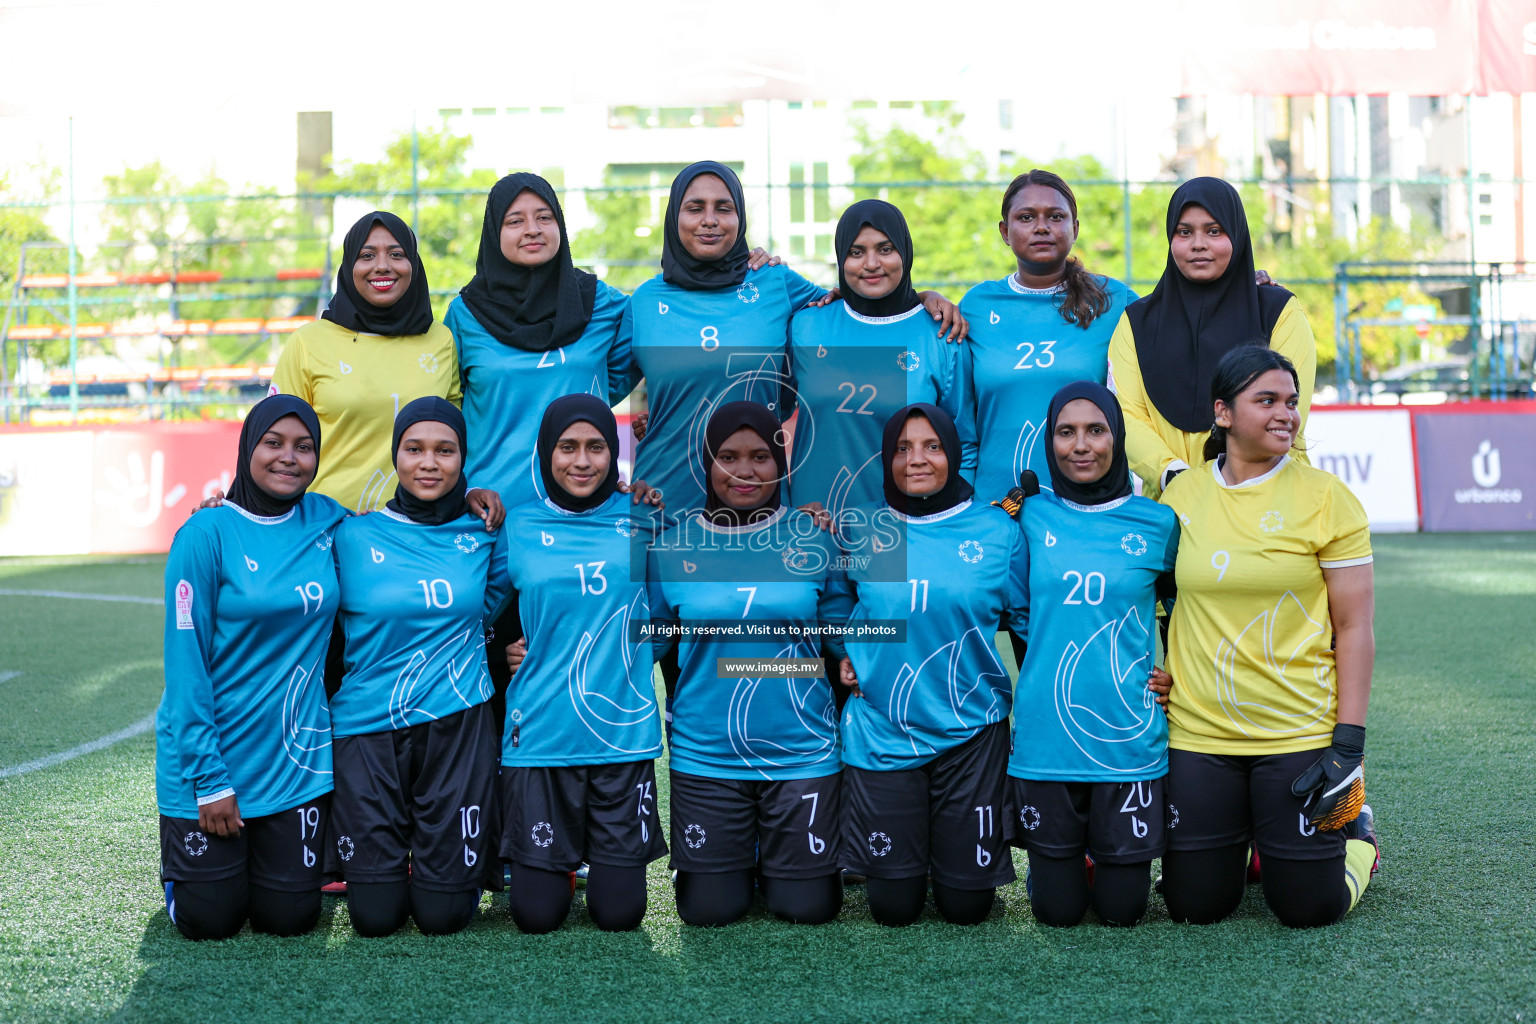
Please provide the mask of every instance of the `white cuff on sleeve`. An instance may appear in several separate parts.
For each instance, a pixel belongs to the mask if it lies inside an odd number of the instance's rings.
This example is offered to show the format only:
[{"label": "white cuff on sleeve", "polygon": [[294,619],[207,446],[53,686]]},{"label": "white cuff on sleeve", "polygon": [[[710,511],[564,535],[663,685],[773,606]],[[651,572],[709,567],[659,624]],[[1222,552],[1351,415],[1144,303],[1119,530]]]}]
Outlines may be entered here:
[{"label": "white cuff on sleeve", "polygon": [[231,786],[211,794],[197,798],[197,805],[200,807],[234,796],[235,792]]},{"label": "white cuff on sleeve", "polygon": [[1160,478],[1160,490],[1166,489],[1172,476],[1178,472],[1190,469],[1188,464],[1181,460],[1176,459],[1165,468]]}]

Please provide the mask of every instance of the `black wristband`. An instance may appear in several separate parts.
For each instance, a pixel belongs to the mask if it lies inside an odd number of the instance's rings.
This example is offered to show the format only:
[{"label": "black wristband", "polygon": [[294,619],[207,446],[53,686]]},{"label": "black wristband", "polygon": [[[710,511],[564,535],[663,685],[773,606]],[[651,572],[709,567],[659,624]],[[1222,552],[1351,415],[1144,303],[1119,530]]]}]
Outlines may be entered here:
[{"label": "black wristband", "polygon": [[1338,752],[1347,756],[1362,756],[1365,742],[1365,726],[1337,723],[1332,734],[1332,747]]}]

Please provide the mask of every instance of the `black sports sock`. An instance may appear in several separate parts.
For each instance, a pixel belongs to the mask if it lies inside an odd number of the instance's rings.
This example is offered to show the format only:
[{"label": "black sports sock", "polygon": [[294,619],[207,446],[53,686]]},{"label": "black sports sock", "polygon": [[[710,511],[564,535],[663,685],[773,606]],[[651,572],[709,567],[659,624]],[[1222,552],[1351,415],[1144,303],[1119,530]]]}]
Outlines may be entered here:
[{"label": "black sports sock", "polygon": [[1037,921],[1052,927],[1073,927],[1082,921],[1090,902],[1090,894],[1084,858],[1081,854],[1064,858],[1050,857],[1030,850],[1028,855],[1031,910]]},{"label": "black sports sock", "polygon": [[873,919],[880,924],[893,927],[900,927],[912,924],[920,916],[927,894],[928,880],[924,875],[908,878],[896,879],[868,878],[866,884],[868,903]]},{"label": "black sports sock", "polygon": [[513,921],[520,930],[528,934],[544,934],[559,928],[568,917],[572,896],[569,874],[531,867],[513,861],[511,865],[509,896]]},{"label": "black sports sock", "polygon": [[1163,858],[1163,896],[1171,918],[1177,923],[1210,924],[1228,917],[1241,902],[1244,890],[1249,846],[1247,841],[1223,847],[1196,851],[1168,851]]},{"label": "black sports sock", "polygon": [[934,881],[932,885],[936,909],[949,923],[961,925],[974,925],[983,922],[990,912],[995,900],[995,887],[977,890],[956,888]]},{"label": "black sports sock", "polygon": [[315,927],[321,912],[321,893],[318,889],[296,892],[276,890],[252,884],[250,888],[249,912],[252,931],[281,936],[294,936],[307,933]]},{"label": "black sports sock", "polygon": [[697,926],[722,926],[732,923],[745,915],[750,906],[754,888],[754,873],[751,868],[737,871],[710,873],[679,871],[676,880],[677,908],[679,916],[685,923]]},{"label": "black sports sock", "polygon": [[223,939],[238,934],[248,915],[250,898],[247,876],[243,873],[226,879],[194,882],[175,881],[171,882],[171,901],[173,905],[173,922],[182,934],[191,940]]},{"label": "black sports sock", "polygon": [[381,937],[391,935],[402,927],[410,913],[408,882],[368,883],[349,881],[347,895],[348,910],[355,932],[366,937]]},{"label": "black sports sock", "polygon": [[1146,913],[1150,888],[1150,861],[1131,864],[1109,864],[1102,862],[1096,863],[1092,894],[1092,906],[1103,925],[1120,926],[1134,926]]},{"label": "black sports sock", "polygon": [[647,891],[646,868],[642,866],[618,867],[591,863],[588,873],[586,889],[586,902],[589,915],[596,926],[603,931],[630,931],[638,927],[643,920],[647,907]]},{"label": "black sports sock", "polygon": [[766,904],[771,913],[783,920],[805,924],[822,924],[834,919],[841,909],[843,893],[841,873],[810,879],[791,879],[764,878]]}]

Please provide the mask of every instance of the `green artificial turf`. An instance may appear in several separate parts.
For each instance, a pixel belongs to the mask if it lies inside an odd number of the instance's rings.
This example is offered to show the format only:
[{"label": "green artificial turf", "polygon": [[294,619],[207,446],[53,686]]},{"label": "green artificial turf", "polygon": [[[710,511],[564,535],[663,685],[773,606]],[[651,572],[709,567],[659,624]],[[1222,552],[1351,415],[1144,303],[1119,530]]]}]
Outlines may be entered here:
[{"label": "green artificial turf", "polygon": [[[1536,678],[1536,534],[1377,537],[1378,654],[1368,750],[1369,793],[1383,839],[1384,865],[1359,908],[1339,927],[1289,932],[1271,917],[1256,886],[1232,920],[1205,928],[1172,925],[1155,894],[1147,922],[1133,930],[1044,928],[1032,921],[1022,883],[1005,888],[991,920],[971,930],[948,926],[930,911],[911,929],[883,929],[870,920],[861,889],[851,888],[839,921],[816,929],[779,924],[757,906],[745,922],[718,931],[685,928],[675,914],[664,862],[652,866],[650,913],[637,934],[604,935],[580,911],[554,936],[524,937],[509,923],[505,895],[486,895],[479,918],[460,936],[426,938],[409,927],[394,938],[367,941],[351,934],[344,901],[329,900],[316,933],[293,940],[243,934],[225,943],[184,941],[165,916],[159,885],[151,732],[46,769],[0,780],[0,1021],[340,1022],[345,1021],[708,1021],[1032,1019],[1085,1021],[1515,1021],[1536,1018]],[[151,606],[0,594],[0,674],[21,673],[1,681],[0,770],[105,736],[143,719],[159,700],[162,610]],[[161,559],[125,564],[82,559],[76,564],[0,561],[0,588],[160,596]]]}]

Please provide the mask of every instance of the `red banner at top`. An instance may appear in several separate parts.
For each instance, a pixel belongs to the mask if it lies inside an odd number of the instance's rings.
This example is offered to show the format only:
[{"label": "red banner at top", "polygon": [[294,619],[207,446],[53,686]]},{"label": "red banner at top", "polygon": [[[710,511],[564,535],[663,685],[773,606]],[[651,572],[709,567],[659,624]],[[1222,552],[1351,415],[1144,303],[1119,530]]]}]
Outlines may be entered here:
[{"label": "red banner at top", "polygon": [[1344,5],[1334,0],[1295,0],[1282,6],[1235,4],[1227,0],[1185,0],[1182,24],[1200,29],[1182,34],[1184,94],[1243,93],[1262,95],[1349,95],[1400,92],[1424,95],[1536,92],[1536,5],[1529,0],[1358,0]]}]

